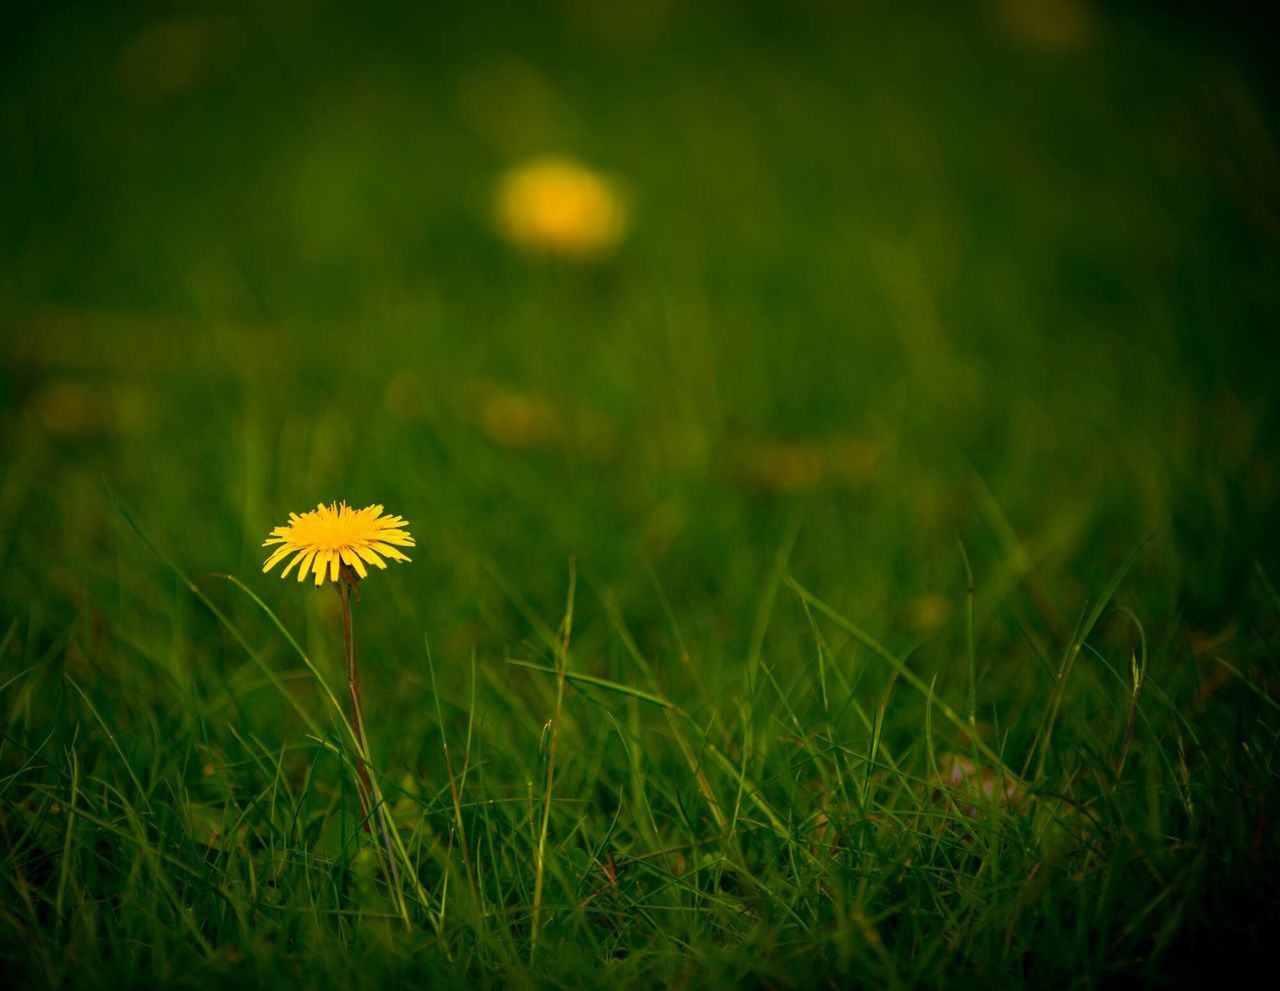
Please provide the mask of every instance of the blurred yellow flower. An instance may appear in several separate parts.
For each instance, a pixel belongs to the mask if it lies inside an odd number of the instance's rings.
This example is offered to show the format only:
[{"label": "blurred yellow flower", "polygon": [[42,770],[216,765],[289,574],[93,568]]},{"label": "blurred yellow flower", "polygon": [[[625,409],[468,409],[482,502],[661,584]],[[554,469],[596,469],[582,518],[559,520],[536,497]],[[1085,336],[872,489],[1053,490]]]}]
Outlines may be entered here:
[{"label": "blurred yellow flower", "polygon": [[875,476],[880,458],[880,446],[871,438],[849,435],[833,437],[825,440],[811,439],[772,440],[747,438],[731,445],[729,467],[740,480],[750,485],[778,493],[789,493],[810,490],[828,482],[856,488]]},{"label": "blurred yellow flower", "polygon": [[1001,25],[1012,40],[1027,47],[1048,50],[1069,50],[1081,47],[1089,41],[1091,30],[1091,11],[1085,0],[999,0],[996,12]]},{"label": "blurred yellow flower", "polygon": [[42,426],[51,433],[64,436],[89,435],[131,431],[143,425],[147,412],[146,397],[137,389],[121,383],[100,383],[61,378],[47,383],[32,396],[29,406]]},{"label": "blurred yellow flower", "polygon": [[274,528],[263,546],[279,545],[265,562],[263,569],[264,574],[290,554],[295,554],[280,576],[285,579],[293,567],[298,566],[297,580],[302,583],[310,572],[318,588],[327,578],[337,583],[342,565],[351,568],[360,579],[367,576],[366,562],[385,570],[384,557],[403,562],[411,560],[398,550],[397,546],[416,546],[406,528],[408,523],[400,517],[383,515],[383,505],[374,505],[356,511],[343,502],[317,506],[316,510],[301,514],[291,513],[289,524]]},{"label": "blurred yellow flower", "polygon": [[528,162],[509,171],[499,183],[495,203],[496,220],[500,232],[516,246],[534,253],[547,253],[575,259],[590,259],[606,254],[616,247],[626,233],[627,209],[622,192],[611,180],[585,166],[566,158],[544,158]]},{"label": "blurred yellow flower", "polygon": [[215,80],[220,70],[234,57],[239,39],[230,19],[210,19],[195,17],[177,17],[155,23],[142,31],[124,51],[116,65],[116,83],[121,92],[140,103],[157,103],[202,88]]},{"label": "blurred yellow flower", "polygon": [[938,592],[928,592],[910,600],[907,604],[907,621],[913,629],[924,631],[936,629],[949,619],[952,607],[950,599]]}]

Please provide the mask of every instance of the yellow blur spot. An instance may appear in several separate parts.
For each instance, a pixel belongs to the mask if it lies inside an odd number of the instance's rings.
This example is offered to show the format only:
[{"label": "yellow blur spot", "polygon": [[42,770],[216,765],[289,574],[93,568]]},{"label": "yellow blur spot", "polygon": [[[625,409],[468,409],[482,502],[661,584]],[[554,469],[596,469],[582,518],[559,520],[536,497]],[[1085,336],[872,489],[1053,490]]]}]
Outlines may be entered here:
[{"label": "yellow blur spot", "polygon": [[911,599],[907,607],[908,621],[912,628],[919,631],[927,631],[935,629],[945,623],[951,612],[951,602],[947,597],[935,592],[929,592]]},{"label": "yellow blur spot", "polygon": [[1069,50],[1084,46],[1090,39],[1092,26],[1089,8],[1084,0],[998,0],[995,13],[1006,34],[1014,41],[1025,47],[1046,50]]},{"label": "yellow blur spot", "polygon": [[193,18],[176,18],[155,23],[142,31],[121,54],[116,67],[115,78],[117,89],[140,104],[157,103],[201,88],[209,83],[236,43],[235,31],[227,21]]},{"label": "yellow blur spot", "polygon": [[563,432],[563,419],[558,408],[544,398],[502,389],[495,389],[485,394],[479,405],[478,416],[481,429],[495,443],[508,448],[524,448],[545,445],[559,438]]},{"label": "yellow blur spot", "polygon": [[145,402],[140,394],[126,387],[68,379],[56,379],[43,385],[30,400],[30,407],[37,421],[51,434],[62,436],[89,436],[128,431],[137,428],[145,418]]},{"label": "yellow blur spot", "polygon": [[384,403],[389,412],[397,418],[407,422],[424,418],[429,407],[428,400],[428,386],[418,374],[408,369],[400,369],[389,379],[384,389]]},{"label": "yellow blur spot", "polygon": [[627,227],[627,206],[618,185],[601,174],[568,158],[545,158],[532,161],[511,170],[499,182],[495,202],[496,223],[501,234],[514,245],[533,254],[549,254],[577,260],[589,260],[603,256],[614,250],[625,235]]},{"label": "yellow blur spot", "polygon": [[472,411],[475,424],[494,444],[512,450],[552,449],[597,461],[610,459],[617,447],[614,424],[604,415],[589,411],[566,410],[545,396],[482,382],[472,385]]},{"label": "yellow blur spot", "polygon": [[876,473],[881,452],[878,444],[872,439],[855,436],[843,436],[828,439],[746,440],[734,444],[730,451],[730,467],[733,474],[748,486],[784,494],[812,490],[826,483],[854,489],[870,480]]}]

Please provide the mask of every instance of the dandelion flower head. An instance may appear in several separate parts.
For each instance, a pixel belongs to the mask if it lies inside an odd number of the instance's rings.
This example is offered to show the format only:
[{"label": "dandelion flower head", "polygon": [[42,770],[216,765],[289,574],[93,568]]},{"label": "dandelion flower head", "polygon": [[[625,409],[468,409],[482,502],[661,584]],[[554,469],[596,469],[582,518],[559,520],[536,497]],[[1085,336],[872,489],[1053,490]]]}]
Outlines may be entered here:
[{"label": "dandelion flower head", "polygon": [[509,171],[498,185],[495,206],[497,223],[502,234],[516,246],[534,253],[548,253],[568,258],[589,259],[609,253],[624,236],[627,225],[626,203],[618,187],[602,174],[567,158],[545,158],[532,160]]},{"label": "dandelion flower head", "polygon": [[385,558],[406,563],[411,560],[396,548],[415,546],[414,540],[407,530],[407,522],[399,516],[383,515],[383,506],[375,505],[356,510],[342,503],[318,504],[316,509],[302,514],[290,513],[289,524],[273,528],[263,547],[278,545],[265,562],[263,572],[268,572],[283,559],[293,555],[280,576],[287,579],[291,570],[297,565],[297,580],[302,583],[310,574],[318,588],[327,579],[337,583],[343,564],[353,570],[360,579],[367,576],[367,563],[385,570]]}]

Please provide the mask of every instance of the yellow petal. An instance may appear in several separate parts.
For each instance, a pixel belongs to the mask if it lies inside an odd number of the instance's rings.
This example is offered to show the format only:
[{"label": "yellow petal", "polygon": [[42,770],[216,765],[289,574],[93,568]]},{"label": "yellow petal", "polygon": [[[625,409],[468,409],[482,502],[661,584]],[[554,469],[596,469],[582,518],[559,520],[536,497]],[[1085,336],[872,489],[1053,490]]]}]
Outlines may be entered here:
[{"label": "yellow petal", "polygon": [[371,541],[368,546],[372,549],[381,554],[396,561],[408,562],[410,559],[391,545],[377,541]]},{"label": "yellow petal", "polygon": [[287,545],[276,549],[267,559],[262,568],[263,573],[270,571],[279,561],[290,553],[291,548]]},{"label": "yellow petal", "polygon": [[367,578],[367,570],[357,553],[351,547],[344,547],[340,549],[340,553],[343,560],[347,565],[355,570],[360,578]]},{"label": "yellow petal", "polygon": [[365,545],[355,545],[354,550],[366,561],[381,569],[386,570],[386,564],[378,555]]},{"label": "yellow petal", "polygon": [[310,568],[312,559],[316,553],[314,549],[309,549],[299,553],[299,557],[294,560],[299,564],[297,580],[300,583],[304,581]]}]

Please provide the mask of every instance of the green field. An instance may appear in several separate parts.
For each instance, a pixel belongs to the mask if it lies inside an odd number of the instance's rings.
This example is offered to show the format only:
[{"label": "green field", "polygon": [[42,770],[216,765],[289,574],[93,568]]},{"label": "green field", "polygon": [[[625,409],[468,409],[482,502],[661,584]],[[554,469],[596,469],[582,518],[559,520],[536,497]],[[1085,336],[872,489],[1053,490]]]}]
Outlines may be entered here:
[{"label": "green field", "polygon": [[[0,973],[7,987],[738,987],[1175,985],[1270,956],[1280,904],[1280,655],[1280,154],[1275,79],[1260,24],[1183,5],[1037,0],[937,5],[587,2],[390,7],[291,1],[208,10],[35,5],[9,23],[0,59]],[[382,505],[410,521],[413,560],[361,581],[354,619],[376,806],[363,831],[337,595],[262,572],[265,536],[288,516],[334,500]],[[608,177],[628,217],[622,242],[588,260],[518,250],[494,227],[493,190],[508,168],[548,154],[570,156]]]}]

